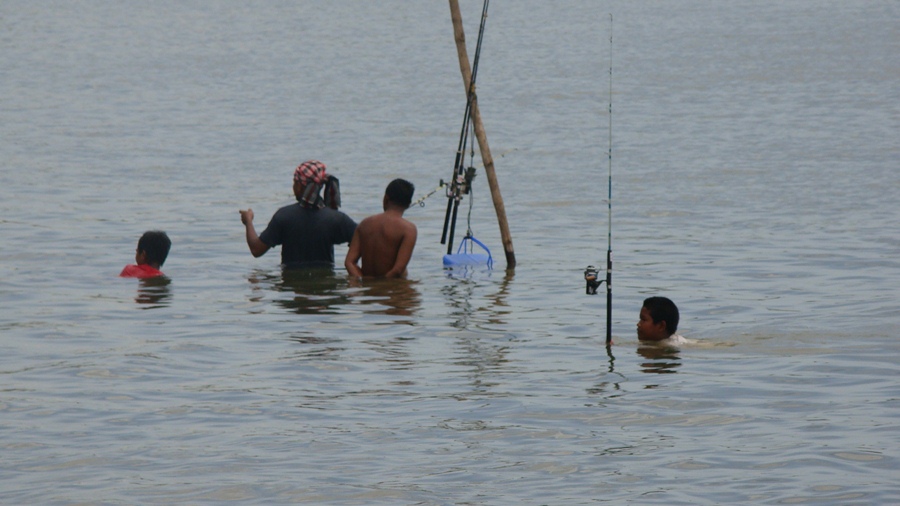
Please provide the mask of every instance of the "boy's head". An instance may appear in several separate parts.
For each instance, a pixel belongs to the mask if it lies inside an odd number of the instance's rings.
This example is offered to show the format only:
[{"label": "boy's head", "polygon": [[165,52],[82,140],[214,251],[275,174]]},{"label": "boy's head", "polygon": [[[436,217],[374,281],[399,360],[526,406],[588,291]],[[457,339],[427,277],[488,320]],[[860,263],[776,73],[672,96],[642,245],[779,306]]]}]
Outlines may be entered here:
[{"label": "boy's head", "polygon": [[169,252],[171,245],[171,241],[165,232],[161,231],[148,231],[143,234],[139,240],[136,253],[136,259],[139,264],[148,264],[157,268],[163,265]]},{"label": "boy's head", "polygon": [[403,179],[398,178],[390,182],[386,189],[385,194],[386,199],[392,203],[406,210],[410,205],[415,189],[413,184]]},{"label": "boy's head", "polygon": [[679,321],[679,313],[676,305],[669,299],[665,297],[656,296],[645,299],[640,313],[640,317],[637,327],[637,332],[639,340],[644,341],[658,341],[666,339],[676,333]]}]

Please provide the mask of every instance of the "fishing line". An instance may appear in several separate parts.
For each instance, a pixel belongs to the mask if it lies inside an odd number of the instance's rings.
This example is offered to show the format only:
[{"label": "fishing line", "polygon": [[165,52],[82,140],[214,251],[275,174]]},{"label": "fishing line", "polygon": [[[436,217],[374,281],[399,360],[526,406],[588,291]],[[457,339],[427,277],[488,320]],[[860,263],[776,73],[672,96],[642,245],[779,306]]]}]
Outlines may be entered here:
[{"label": "fishing line", "polygon": [[[471,171],[471,175],[467,177],[467,185],[469,196],[469,207],[467,217],[467,229],[466,236],[469,237],[473,236],[471,225],[472,212],[474,203],[474,190],[471,183],[474,178],[474,141],[470,145],[470,162],[469,166]],[[474,131],[474,124],[471,124],[471,135],[474,139],[475,134]]]}]

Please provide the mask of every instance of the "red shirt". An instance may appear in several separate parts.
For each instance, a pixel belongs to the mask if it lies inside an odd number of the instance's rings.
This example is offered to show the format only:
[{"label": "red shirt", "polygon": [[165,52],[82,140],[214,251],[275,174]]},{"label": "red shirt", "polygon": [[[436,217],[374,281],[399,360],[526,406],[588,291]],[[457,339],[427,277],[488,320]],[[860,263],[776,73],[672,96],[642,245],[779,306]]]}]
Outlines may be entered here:
[{"label": "red shirt", "polygon": [[120,274],[120,277],[147,278],[162,276],[164,275],[162,272],[146,264],[136,265],[131,264],[125,266],[125,267]]}]

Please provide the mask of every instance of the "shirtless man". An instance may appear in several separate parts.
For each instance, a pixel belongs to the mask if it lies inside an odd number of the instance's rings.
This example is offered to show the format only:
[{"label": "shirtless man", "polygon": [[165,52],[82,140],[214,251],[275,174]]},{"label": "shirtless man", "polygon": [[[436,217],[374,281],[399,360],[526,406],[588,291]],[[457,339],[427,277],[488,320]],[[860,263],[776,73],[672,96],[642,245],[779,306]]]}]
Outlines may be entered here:
[{"label": "shirtless man", "polygon": [[[383,213],[367,217],[357,227],[352,238],[344,264],[350,275],[357,277],[405,278],[407,274],[407,266],[411,258],[417,238],[417,229],[415,224],[403,218],[403,214],[410,204],[414,193],[414,187],[408,180],[396,179],[387,186],[383,200]],[[356,263],[362,258],[362,268]]]}]

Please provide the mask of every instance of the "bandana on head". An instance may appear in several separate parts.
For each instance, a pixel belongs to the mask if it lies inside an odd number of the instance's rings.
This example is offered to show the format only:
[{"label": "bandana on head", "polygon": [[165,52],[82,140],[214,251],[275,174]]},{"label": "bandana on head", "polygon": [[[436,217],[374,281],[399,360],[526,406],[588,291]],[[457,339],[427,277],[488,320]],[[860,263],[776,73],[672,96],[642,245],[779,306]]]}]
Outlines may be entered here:
[{"label": "bandana on head", "polygon": [[298,166],[294,174],[294,181],[299,181],[305,184],[311,182],[319,185],[324,184],[327,178],[326,167],[322,162],[315,160],[309,160]]},{"label": "bandana on head", "polygon": [[296,168],[294,175],[294,181],[299,182],[304,185],[303,191],[297,198],[300,203],[305,207],[312,207],[321,208],[325,205],[323,201],[319,196],[320,191],[328,179],[326,171],[326,167],[323,163],[316,160],[308,160]]}]

